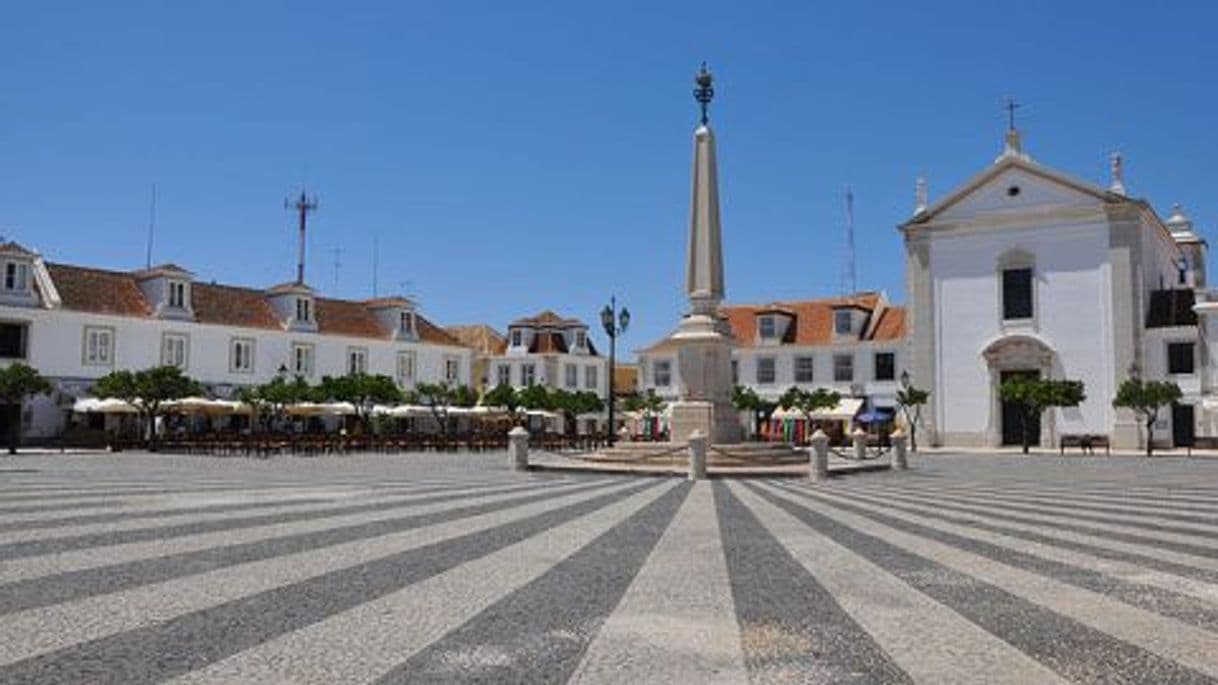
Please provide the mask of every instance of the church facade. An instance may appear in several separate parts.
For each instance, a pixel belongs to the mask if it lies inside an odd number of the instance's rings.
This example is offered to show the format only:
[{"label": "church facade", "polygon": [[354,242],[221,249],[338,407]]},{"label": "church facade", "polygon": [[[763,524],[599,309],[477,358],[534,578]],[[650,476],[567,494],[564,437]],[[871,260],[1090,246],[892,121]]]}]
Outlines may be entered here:
[{"label": "church facade", "polygon": [[932,391],[922,427],[933,444],[964,447],[993,446],[1018,443],[1021,425],[1017,412],[999,398],[999,385],[1014,374],[1084,381],[1087,399],[1078,407],[1048,410],[1032,431],[1040,445],[1055,446],[1064,434],[1106,434],[1114,447],[1137,448],[1146,440],[1132,412],[1111,407],[1118,386],[1132,374],[1177,382],[1185,394],[1180,405],[1162,413],[1155,435],[1156,443],[1182,444],[1210,430],[1206,407],[1208,354],[1194,305],[1205,300],[1206,246],[1180,210],[1164,220],[1147,201],[1127,194],[1119,156],[1112,159],[1112,181],[1108,188],[1082,181],[1033,161],[1022,149],[1018,130],[1010,129],[1003,153],[987,168],[937,202],[928,204],[922,183],[914,216],[898,227],[904,238],[909,316],[906,354],[915,385]]}]

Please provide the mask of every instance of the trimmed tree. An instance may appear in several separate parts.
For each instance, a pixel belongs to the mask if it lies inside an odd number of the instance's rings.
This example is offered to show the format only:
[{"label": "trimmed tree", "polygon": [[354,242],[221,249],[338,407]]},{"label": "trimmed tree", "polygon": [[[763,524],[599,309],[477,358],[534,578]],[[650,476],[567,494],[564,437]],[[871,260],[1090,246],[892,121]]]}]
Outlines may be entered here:
[{"label": "trimmed tree", "polygon": [[513,424],[520,422],[517,413],[520,407],[519,395],[513,387],[507,384],[501,384],[483,394],[482,405],[490,407],[500,407],[507,411]]},{"label": "trimmed tree", "polygon": [[1146,453],[1148,457],[1153,455],[1153,445],[1154,425],[1158,418],[1161,408],[1171,405],[1179,401],[1182,396],[1182,391],[1176,383],[1169,381],[1147,381],[1135,376],[1126,379],[1119,388],[1112,404],[1114,408],[1125,408],[1133,410],[1143,422],[1147,430]]},{"label": "trimmed tree", "polygon": [[751,388],[744,386],[736,385],[733,390],[732,402],[736,409],[740,411],[749,411],[753,419],[754,434],[760,434],[763,423],[768,421],[778,406],[778,402],[762,398]]},{"label": "trimmed tree", "polygon": [[386,375],[357,373],[338,377],[324,376],[316,392],[327,401],[346,402],[350,403],[355,407],[357,419],[366,433],[371,429],[372,412],[376,404],[392,405],[400,403],[404,396],[394,380]]},{"label": "trimmed tree", "polygon": [[801,413],[807,422],[811,424],[813,414],[819,411],[836,407],[840,402],[842,395],[837,391],[824,388],[817,388],[810,390],[792,386],[780,397],[778,403],[785,410],[795,409]]},{"label": "trimmed tree", "polygon": [[1033,420],[1039,418],[1045,410],[1054,407],[1073,407],[1085,400],[1084,385],[1082,381],[1015,376],[1004,381],[998,390],[1002,400],[1013,403],[1018,407],[1021,418],[1021,444],[1023,453],[1028,454],[1031,438],[1029,427]]},{"label": "trimmed tree", "polygon": [[596,393],[589,391],[581,391],[571,392],[559,389],[550,393],[550,406],[563,414],[565,426],[567,433],[577,432],[577,417],[581,414],[599,412],[604,410],[604,402]]},{"label": "trimmed tree", "polygon": [[425,382],[417,384],[415,392],[421,404],[428,407],[439,426],[442,436],[447,437],[449,433],[449,409],[453,406],[473,406],[472,404],[466,405],[461,403],[468,400],[467,394],[473,394],[476,402],[476,393],[474,393],[465,386],[460,386],[467,392],[462,392],[460,388],[454,388],[443,382],[432,383]]},{"label": "trimmed tree", "polygon": [[52,392],[52,386],[37,370],[23,363],[14,363],[0,370],[0,403],[14,407],[8,432],[8,452],[15,455],[20,441],[21,429],[21,413],[25,398]]},{"label": "trimmed tree", "polygon": [[163,414],[165,403],[186,397],[202,394],[201,384],[184,375],[178,367],[167,365],[134,372],[125,370],[115,371],[99,379],[93,386],[94,395],[103,398],[116,398],[124,401],[136,408],[149,440],[150,448],[155,450],[157,438],[155,427],[157,418]]},{"label": "trimmed tree", "polygon": [[237,398],[251,405],[259,416],[269,415],[274,418],[281,418],[288,406],[313,399],[317,391],[302,378],[297,377],[289,381],[283,378],[277,377],[268,382],[257,386],[240,389]]},{"label": "trimmed tree", "polygon": [[897,404],[901,411],[909,431],[911,451],[917,451],[916,432],[917,426],[921,420],[922,407],[928,402],[931,392],[914,387],[909,384],[905,384],[897,390],[896,398]]}]

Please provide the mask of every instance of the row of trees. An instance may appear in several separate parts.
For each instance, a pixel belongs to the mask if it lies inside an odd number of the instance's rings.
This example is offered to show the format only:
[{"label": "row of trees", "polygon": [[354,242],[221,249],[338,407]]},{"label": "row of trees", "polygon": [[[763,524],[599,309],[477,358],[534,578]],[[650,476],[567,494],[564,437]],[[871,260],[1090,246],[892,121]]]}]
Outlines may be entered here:
[{"label": "row of trees", "polygon": [[[346,376],[324,376],[318,385],[310,385],[303,378],[279,379],[241,391],[238,398],[254,407],[258,415],[281,415],[288,406],[304,402],[348,402],[354,407],[359,421],[368,429],[375,405],[418,404],[428,406],[442,430],[447,431],[449,407],[473,407],[479,398],[469,386],[450,386],[444,383],[420,383],[414,390],[404,391],[386,375],[354,374]],[[118,370],[98,379],[92,390],[97,397],[121,399],[135,408],[150,440],[156,442],[155,422],[170,401],[203,394],[202,385],[173,366],[162,366],[139,371]],[[1031,441],[1029,426],[1049,408],[1078,406],[1086,397],[1082,381],[1013,376],[1002,383],[999,397],[1018,406],[1022,417],[1022,450],[1027,454]],[[579,414],[604,411],[603,401],[593,392],[570,392],[536,385],[518,389],[502,384],[484,394],[483,405],[505,408],[515,419],[520,409],[562,412],[570,428]],[[1180,401],[1183,392],[1175,382],[1146,380],[1135,374],[1122,383],[1111,405],[1132,410],[1146,426],[1148,456],[1153,453],[1154,426],[1162,409]],[[799,411],[808,420],[815,413],[835,406],[842,400],[839,392],[823,388],[808,390],[792,386],[776,401],[764,399],[749,387],[736,386],[732,398],[737,409],[752,412],[758,425],[771,417],[778,406]],[[19,407],[27,397],[52,392],[51,384],[33,368],[20,362],[0,369],[0,404]],[[915,450],[914,433],[922,405],[929,399],[929,393],[906,384],[898,393],[898,405],[905,414]],[[653,394],[633,395],[625,400],[625,409],[649,413],[661,411],[664,401]],[[15,453],[20,433],[20,414],[18,410],[9,431],[9,453]]]}]

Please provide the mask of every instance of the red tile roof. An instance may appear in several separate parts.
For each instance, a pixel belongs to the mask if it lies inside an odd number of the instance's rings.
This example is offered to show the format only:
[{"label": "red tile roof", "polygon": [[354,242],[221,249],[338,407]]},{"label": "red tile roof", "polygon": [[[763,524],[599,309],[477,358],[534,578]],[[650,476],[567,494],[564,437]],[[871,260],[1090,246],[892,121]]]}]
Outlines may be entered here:
[{"label": "red tile roof", "polygon": [[[902,339],[905,335],[905,308],[888,305],[881,307],[878,321],[871,320],[880,302],[879,293],[860,293],[852,296],[796,301],[787,301],[757,305],[723,305],[719,312],[727,321],[738,345],[748,347],[756,344],[757,316],[764,313],[780,312],[793,317],[793,328],[788,329],[781,343],[796,345],[821,345],[833,342],[833,311],[843,307],[851,307],[863,310],[869,314],[863,340],[888,341]],[[656,352],[674,348],[670,338],[664,338],[643,351]]]},{"label": "red tile roof", "polygon": [[105,314],[142,317],[150,315],[151,309],[131,274],[62,264],[47,263],[46,266],[64,307],[68,309]]},{"label": "red tile roof", "polygon": [[586,326],[583,322],[577,319],[571,318],[565,318],[550,310],[545,310],[540,313],[532,317],[527,317],[519,319],[511,323],[510,326],[529,327],[537,327],[541,326],[550,327],[561,327]]},{"label": "red tile roof", "polygon": [[[152,308],[139,288],[136,273],[114,271],[60,264],[47,263],[47,268],[65,309],[122,316],[145,317],[152,315]],[[194,281],[191,286],[191,301],[196,321],[200,323],[282,331],[283,325],[267,297],[269,291]],[[367,303],[316,297],[316,315],[319,333],[378,339],[388,339],[388,332],[383,329]],[[459,341],[425,318],[416,314],[416,324],[420,340],[436,344],[462,346]],[[296,284],[283,284],[271,290],[282,292],[301,287]]]},{"label": "red tile roof", "polygon": [[504,354],[507,346],[506,338],[489,325],[480,324],[472,325],[456,325],[444,327],[444,331],[464,345],[473,349],[483,355],[495,356]]}]

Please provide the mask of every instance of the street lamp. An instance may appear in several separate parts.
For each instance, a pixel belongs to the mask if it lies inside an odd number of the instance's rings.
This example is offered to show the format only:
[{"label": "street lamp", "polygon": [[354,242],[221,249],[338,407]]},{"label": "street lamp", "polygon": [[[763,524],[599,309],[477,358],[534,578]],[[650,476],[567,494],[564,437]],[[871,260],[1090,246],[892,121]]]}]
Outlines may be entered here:
[{"label": "street lamp", "polygon": [[615,356],[616,338],[625,332],[630,320],[630,314],[624,306],[618,311],[615,296],[612,296],[610,304],[603,308],[600,313],[601,324],[610,342],[608,378],[608,443],[611,448],[615,440],[615,426],[614,419],[615,407],[614,396]]}]

